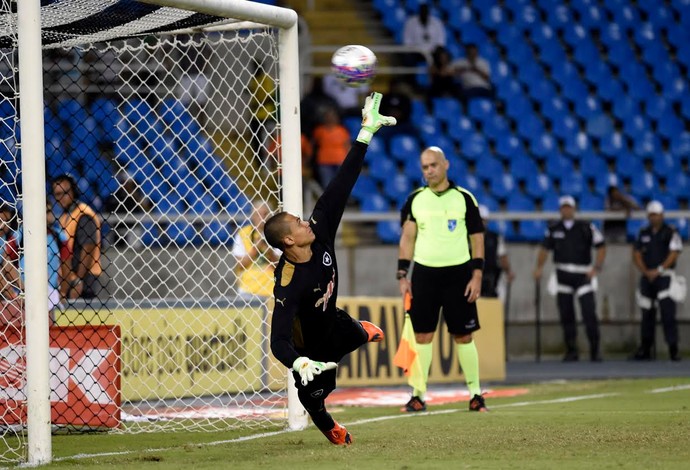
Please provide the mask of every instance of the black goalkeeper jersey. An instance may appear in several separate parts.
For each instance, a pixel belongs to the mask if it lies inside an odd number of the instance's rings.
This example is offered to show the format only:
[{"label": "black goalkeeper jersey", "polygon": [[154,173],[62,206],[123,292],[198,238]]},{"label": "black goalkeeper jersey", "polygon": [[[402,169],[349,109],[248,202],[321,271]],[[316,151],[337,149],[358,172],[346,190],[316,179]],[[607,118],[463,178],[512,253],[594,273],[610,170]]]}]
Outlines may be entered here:
[{"label": "black goalkeeper jersey", "polygon": [[334,246],[336,233],[351,191],[361,171],[367,146],[359,142],[355,142],[338,172],[317,202],[309,220],[310,226],[315,235],[315,239],[311,246],[312,256],[308,262],[294,263],[286,259],[285,254],[281,256],[275,271],[274,299],[275,303],[271,327],[271,349],[276,358],[287,367],[291,368],[294,360],[301,356],[323,361],[339,361],[336,344],[340,341],[335,333],[342,324],[350,324],[353,320],[345,313],[335,308],[338,290],[338,272]]}]

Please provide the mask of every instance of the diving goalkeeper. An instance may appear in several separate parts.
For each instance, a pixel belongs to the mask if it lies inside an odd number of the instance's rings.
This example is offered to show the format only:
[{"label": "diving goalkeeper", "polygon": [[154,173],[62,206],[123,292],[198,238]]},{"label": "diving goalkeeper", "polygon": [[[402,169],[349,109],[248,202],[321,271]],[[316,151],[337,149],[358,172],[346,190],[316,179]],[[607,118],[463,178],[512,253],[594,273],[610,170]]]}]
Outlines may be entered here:
[{"label": "diving goalkeeper", "polygon": [[265,222],[264,233],[269,244],[283,252],[275,270],[274,305],[271,328],[271,350],[278,360],[293,371],[300,401],[311,417],[315,425],[334,445],[350,445],[353,438],[346,428],[335,422],[325,407],[325,399],[336,387],[336,364],[346,355],[368,342],[377,342],[383,339],[383,330],[370,322],[354,320],[344,311],[336,307],[338,288],[338,274],[334,245],[337,230],[351,191],[360,173],[369,143],[375,132],[383,126],[396,125],[396,119],[378,114],[382,94],[374,93],[366,98],[362,114],[362,127],[354,143],[336,175],[317,202],[309,220],[303,220],[298,216],[284,211],[274,215]]}]

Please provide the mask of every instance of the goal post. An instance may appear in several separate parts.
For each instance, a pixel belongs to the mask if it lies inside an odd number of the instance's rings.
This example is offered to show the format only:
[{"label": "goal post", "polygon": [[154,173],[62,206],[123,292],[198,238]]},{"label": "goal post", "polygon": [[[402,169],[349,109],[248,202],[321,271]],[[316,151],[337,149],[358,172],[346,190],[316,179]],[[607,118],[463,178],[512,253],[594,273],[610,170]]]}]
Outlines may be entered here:
[{"label": "goal post", "polygon": [[[88,428],[111,427],[110,412],[116,413],[117,432],[224,429],[225,422],[282,423],[295,431],[307,427],[307,414],[299,402],[291,375],[272,361],[268,345],[270,301],[265,295],[245,295],[235,278],[232,249],[243,226],[250,223],[251,201],[278,203],[276,209],[302,214],[300,94],[296,13],[291,10],[243,0],[175,0],[111,1],[106,8],[121,8],[122,15],[92,15],[102,21],[121,20],[141,5],[159,5],[140,17],[103,27],[83,20],[105,4],[95,0],[45,4],[36,0],[20,2],[15,16],[5,4],[7,21],[2,52],[2,122],[20,124],[3,136],[1,178],[9,176],[2,168],[17,165],[14,182],[6,183],[17,191],[12,206],[21,211],[19,253],[24,282],[16,289],[24,307],[19,339],[0,324],[0,369],[4,374],[0,405],[0,463],[22,461],[34,466],[51,461],[51,433],[58,425],[73,429],[72,419]],[[103,273],[102,292],[87,300],[70,298],[72,285],[54,309],[54,327],[44,320],[50,308],[51,256],[45,197],[53,207],[51,179],[62,172],[74,176],[75,194],[93,206]],[[141,213],[131,210],[121,191],[129,182],[155,205]],[[254,127],[252,99],[265,93],[278,113]],[[273,90],[251,88],[254,58],[264,60]],[[194,57],[204,56],[208,85],[193,82]],[[69,233],[71,213],[64,207],[56,226]],[[82,342],[87,348],[70,357],[69,346]],[[83,32],[63,27],[63,23],[82,21]],[[0,202],[10,202],[4,190]],[[74,10],[59,11],[66,4]]]}]

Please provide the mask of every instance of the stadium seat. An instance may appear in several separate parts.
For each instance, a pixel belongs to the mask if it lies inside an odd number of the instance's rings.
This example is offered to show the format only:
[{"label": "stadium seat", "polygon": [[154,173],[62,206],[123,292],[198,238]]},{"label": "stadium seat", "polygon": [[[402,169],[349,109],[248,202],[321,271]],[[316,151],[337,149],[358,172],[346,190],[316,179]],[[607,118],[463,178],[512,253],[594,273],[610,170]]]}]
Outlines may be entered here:
[{"label": "stadium seat", "polygon": [[388,220],[384,221],[378,221],[376,227],[377,231],[377,235],[383,243],[392,244],[398,244],[400,240],[401,230],[400,222],[395,220]]},{"label": "stadium seat", "polygon": [[552,131],[554,135],[563,140],[572,138],[577,135],[579,126],[577,120],[573,116],[566,112],[552,121]]},{"label": "stadium seat", "polygon": [[633,241],[637,239],[639,232],[641,228],[647,225],[647,221],[643,219],[626,219],[626,227],[627,237],[629,241]]},{"label": "stadium seat", "polygon": [[482,131],[491,141],[495,142],[510,134],[511,133],[509,124],[503,116],[495,114],[484,121]]},{"label": "stadium seat", "polygon": [[510,173],[518,180],[526,181],[530,175],[538,172],[538,168],[536,162],[525,154],[523,153],[517,153],[509,160],[510,168]]},{"label": "stadium seat", "polygon": [[584,191],[578,198],[578,209],[582,211],[603,211],[605,206],[605,200],[603,195],[590,192],[591,191]]},{"label": "stadium seat", "polygon": [[543,199],[545,195],[553,192],[552,180],[544,173],[534,173],[528,177],[526,181],[526,193],[534,199]]},{"label": "stadium seat", "polygon": [[196,245],[200,240],[200,235],[194,226],[194,225],[186,221],[176,221],[169,224],[165,231],[170,241],[179,246]]},{"label": "stadium seat", "polygon": [[658,137],[652,131],[643,131],[643,132],[632,136],[633,145],[632,148],[633,152],[640,157],[647,157],[654,158],[654,156],[660,152],[662,147]]},{"label": "stadium seat", "polygon": [[645,172],[635,174],[631,178],[631,194],[635,197],[643,200],[651,197],[653,193],[658,187],[658,182],[653,173],[645,171]]},{"label": "stadium seat", "polygon": [[632,178],[632,176],[644,172],[644,167],[643,160],[639,157],[633,154],[621,153],[615,158],[616,168],[616,173],[622,178]]},{"label": "stadium seat", "polygon": [[529,212],[535,210],[535,206],[534,202],[531,198],[524,194],[519,192],[511,192],[506,199],[506,210],[513,212]]},{"label": "stadium seat", "polygon": [[574,106],[575,113],[582,118],[586,120],[594,116],[600,115],[602,112],[601,102],[599,100],[595,95],[588,94],[583,99],[575,101]]},{"label": "stadium seat", "polygon": [[554,137],[550,134],[546,133],[541,134],[536,136],[536,138],[530,141],[530,149],[532,154],[536,157],[542,159],[546,159],[552,155],[553,155],[557,148],[557,143]]},{"label": "stadium seat", "polygon": [[414,187],[418,187],[424,185],[425,183],[421,166],[418,160],[414,161],[410,160],[405,163],[403,168],[404,172]]},{"label": "stadium seat", "polygon": [[572,173],[563,176],[560,180],[560,185],[561,191],[565,194],[570,194],[576,197],[581,194],[585,189],[587,185],[584,175],[578,171],[573,171]]},{"label": "stadium seat", "polygon": [[472,160],[476,160],[486,155],[488,148],[487,143],[483,135],[477,132],[475,132],[464,138],[461,144],[461,154]]},{"label": "stadium seat", "polygon": [[559,196],[555,193],[547,193],[541,200],[541,206],[543,211],[559,211],[560,207],[559,200]]},{"label": "stadium seat", "polygon": [[670,141],[670,149],[672,154],[678,157],[690,155],[690,132],[683,132],[678,135],[671,138]]},{"label": "stadium seat", "polygon": [[205,242],[209,243],[212,246],[217,246],[232,245],[233,239],[232,226],[221,222],[217,220],[213,220],[203,225],[201,232],[201,236]]},{"label": "stadium seat", "polygon": [[443,97],[440,97],[432,99],[432,115],[438,120],[442,122],[447,122],[463,114],[461,105],[459,101],[453,98]]},{"label": "stadium seat", "polygon": [[366,199],[361,203],[361,210],[364,212],[386,212],[390,209],[390,205],[384,196],[378,193],[372,194]]},{"label": "stadium seat", "polygon": [[491,155],[487,155],[477,160],[476,167],[476,172],[478,176],[483,180],[488,180],[497,175],[502,173],[504,169],[501,161]]},{"label": "stadium seat", "polygon": [[570,156],[578,158],[591,150],[591,145],[590,140],[586,133],[582,132],[576,132],[578,133],[571,134],[565,137],[564,141],[565,143],[564,148],[564,152]]},{"label": "stadium seat", "polygon": [[515,154],[523,154],[525,150],[521,140],[513,134],[503,135],[496,141],[495,148],[496,155],[500,158],[507,160],[511,159]]},{"label": "stadium seat", "polygon": [[384,194],[388,199],[397,202],[404,201],[412,191],[413,187],[410,181],[406,175],[402,173],[398,173],[389,176],[383,183],[383,190]]},{"label": "stadium seat", "polygon": [[525,241],[532,242],[539,242],[544,239],[547,227],[547,223],[542,220],[520,220],[518,227],[518,233],[520,238]]},{"label": "stadium seat", "polygon": [[351,195],[359,204],[368,197],[378,191],[376,181],[369,174],[363,173],[358,178],[352,190]]},{"label": "stadium seat", "polygon": [[387,155],[380,153],[376,153],[367,157],[370,175],[376,180],[383,182],[392,175],[396,173],[397,169],[396,165]]},{"label": "stadium seat", "polygon": [[587,134],[596,139],[601,139],[612,133],[614,129],[614,125],[608,116],[603,113],[590,115],[586,120],[586,130]]},{"label": "stadium seat", "polygon": [[467,116],[461,116],[449,122],[447,126],[448,130],[448,136],[457,142],[461,142],[475,132],[474,126],[472,122]]},{"label": "stadium seat", "polygon": [[618,132],[611,132],[601,138],[600,145],[599,149],[602,154],[608,157],[615,157],[620,154],[624,152],[627,144],[624,137],[622,133]]},{"label": "stadium seat", "polygon": [[418,161],[421,151],[419,143],[415,136],[406,134],[398,134],[393,136],[392,136],[389,142],[389,147],[390,155],[396,160],[403,163],[408,160]]},{"label": "stadium seat", "polygon": [[560,154],[556,153],[545,160],[545,171],[548,176],[554,179],[560,180],[569,175],[574,171],[574,167],[572,161],[568,158]]},{"label": "stadium seat", "polygon": [[470,101],[469,100],[467,114],[471,118],[483,122],[495,115],[495,111],[493,101],[488,99],[482,98],[478,98]]},{"label": "stadium seat", "polygon": [[511,173],[501,172],[487,178],[489,181],[490,194],[494,197],[500,200],[503,200],[507,198],[515,191],[516,187],[514,176]]}]

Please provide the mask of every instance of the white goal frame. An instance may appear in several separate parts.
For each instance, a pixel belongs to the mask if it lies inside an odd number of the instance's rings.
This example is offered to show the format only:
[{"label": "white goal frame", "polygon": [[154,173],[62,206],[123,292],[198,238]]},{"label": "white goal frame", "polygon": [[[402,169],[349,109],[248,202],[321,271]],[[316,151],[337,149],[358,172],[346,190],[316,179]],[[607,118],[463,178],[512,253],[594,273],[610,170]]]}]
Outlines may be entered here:
[{"label": "white goal frame", "polygon": [[[45,200],[46,196],[44,163],[45,159],[43,85],[40,2],[36,0],[17,1],[19,68],[19,81],[21,93],[21,135],[33,137],[22,141],[23,222],[25,229],[25,280],[27,405],[28,465],[33,466],[49,463],[52,459],[49,371],[49,332],[44,313],[48,310]],[[298,46],[297,15],[293,10],[241,0],[139,0],[147,3],[204,13],[236,20],[227,29],[249,29],[269,26],[279,29],[279,84],[282,157],[282,178],[281,209],[297,214],[302,214],[302,182],[301,175],[299,53]],[[288,426],[295,431],[307,427],[307,414],[298,400],[292,375],[288,372]]]}]

